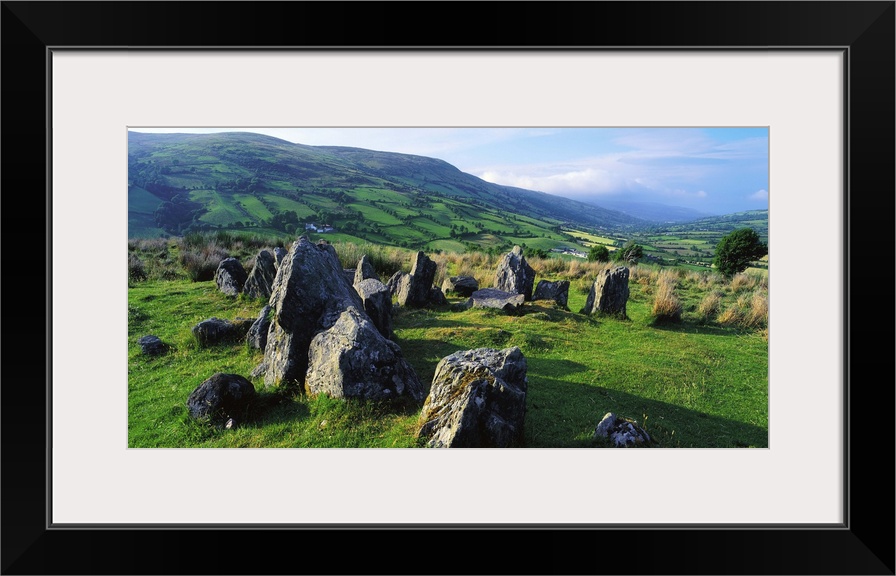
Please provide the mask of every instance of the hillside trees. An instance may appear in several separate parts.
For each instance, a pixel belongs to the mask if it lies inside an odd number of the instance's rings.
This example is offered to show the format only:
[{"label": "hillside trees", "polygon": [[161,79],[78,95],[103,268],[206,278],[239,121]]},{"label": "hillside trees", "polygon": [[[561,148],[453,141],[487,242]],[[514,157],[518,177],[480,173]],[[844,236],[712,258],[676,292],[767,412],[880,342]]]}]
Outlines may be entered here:
[{"label": "hillside trees", "polygon": [[761,242],[759,235],[750,228],[742,228],[733,231],[722,238],[716,248],[714,264],[722,274],[730,277],[745,270],[753,260],[759,259],[768,253],[767,245]]},{"label": "hillside trees", "polygon": [[606,246],[600,245],[596,245],[591,247],[587,256],[587,261],[598,262],[608,262],[610,258],[609,251]]},{"label": "hillside trees", "polygon": [[635,265],[643,256],[643,247],[632,240],[628,240],[620,249],[615,252],[614,257],[616,261],[624,262],[630,265]]}]

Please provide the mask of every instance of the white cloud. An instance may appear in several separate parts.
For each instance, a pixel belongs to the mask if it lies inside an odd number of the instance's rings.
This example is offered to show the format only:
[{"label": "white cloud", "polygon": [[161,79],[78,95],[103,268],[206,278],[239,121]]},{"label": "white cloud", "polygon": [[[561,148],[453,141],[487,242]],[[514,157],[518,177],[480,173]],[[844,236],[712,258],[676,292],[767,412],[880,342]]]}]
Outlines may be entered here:
[{"label": "white cloud", "polygon": [[764,189],[761,189],[747,197],[751,200],[768,200],[769,196],[768,191]]}]

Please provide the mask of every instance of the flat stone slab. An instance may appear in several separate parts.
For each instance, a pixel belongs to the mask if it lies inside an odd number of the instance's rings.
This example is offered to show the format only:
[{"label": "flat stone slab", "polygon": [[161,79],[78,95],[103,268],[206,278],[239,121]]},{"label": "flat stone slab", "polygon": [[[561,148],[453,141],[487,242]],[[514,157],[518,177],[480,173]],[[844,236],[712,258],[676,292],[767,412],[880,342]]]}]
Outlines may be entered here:
[{"label": "flat stone slab", "polygon": [[525,295],[512,293],[493,288],[487,288],[474,291],[467,303],[467,308],[493,308],[511,312],[516,310],[523,306],[525,299]]}]

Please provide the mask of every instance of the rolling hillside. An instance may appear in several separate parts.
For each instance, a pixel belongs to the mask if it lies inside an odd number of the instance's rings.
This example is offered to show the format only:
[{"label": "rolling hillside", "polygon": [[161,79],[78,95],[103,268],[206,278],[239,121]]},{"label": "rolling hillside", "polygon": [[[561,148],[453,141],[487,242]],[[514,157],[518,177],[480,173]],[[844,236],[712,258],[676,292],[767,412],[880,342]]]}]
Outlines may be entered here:
[{"label": "rolling hillside", "polygon": [[546,250],[576,243],[563,228],[576,228],[594,232],[625,232],[645,226],[647,222],[622,213],[539,192],[488,183],[435,158],[344,147],[306,146],[258,134],[239,132],[215,134],[149,134],[130,131],[128,157],[129,236],[133,238],[179,235],[192,231],[226,229],[278,235],[304,232],[309,223],[320,229],[326,224],[332,228],[325,236],[337,241],[362,241],[432,250],[499,249],[516,243]]}]

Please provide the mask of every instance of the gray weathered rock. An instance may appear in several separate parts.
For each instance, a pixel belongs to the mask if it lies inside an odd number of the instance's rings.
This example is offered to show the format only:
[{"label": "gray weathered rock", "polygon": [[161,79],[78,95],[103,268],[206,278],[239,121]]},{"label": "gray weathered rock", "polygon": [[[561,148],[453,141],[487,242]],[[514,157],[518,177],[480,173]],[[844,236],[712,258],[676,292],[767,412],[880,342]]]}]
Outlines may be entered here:
[{"label": "gray weathered rock", "polygon": [[266,347],[268,334],[271,322],[270,317],[270,313],[272,309],[270,305],[266,305],[262,309],[257,317],[250,327],[246,336],[248,345],[253,348],[258,349],[263,351]]},{"label": "gray weathered rock", "polygon": [[444,280],[441,287],[442,291],[446,294],[456,294],[460,296],[469,297],[474,292],[480,288],[477,280],[470,276],[454,276]]},{"label": "gray weathered rock", "polygon": [[231,257],[223,259],[216,270],[215,277],[215,281],[217,286],[220,291],[230,296],[237,296],[243,289],[248,276],[245,270],[239,260]]},{"label": "gray weathered rock", "polygon": [[414,307],[425,307],[430,301],[431,290],[437,268],[436,264],[420,250],[415,256],[410,274],[402,277],[398,283],[397,300],[400,305]]},{"label": "gray weathered rock", "polygon": [[192,333],[201,346],[209,346],[221,343],[230,343],[238,341],[245,337],[254,321],[253,319],[237,318],[231,321],[214,317],[202,321],[192,327]]},{"label": "gray weathered rock", "polygon": [[553,300],[561,307],[566,308],[568,303],[568,292],[570,284],[568,280],[553,281],[541,280],[538,284],[533,295],[532,300]]},{"label": "gray weathered rock", "polygon": [[436,367],[431,389],[422,409],[417,437],[425,438],[429,447],[492,447],[497,448],[518,447],[522,445],[528,383],[526,360],[518,346],[501,350],[485,348],[457,352],[442,359]]},{"label": "gray weathered rock", "polygon": [[448,303],[447,299],[442,291],[439,287],[433,286],[430,290],[428,301],[430,305],[440,306],[447,305]]},{"label": "gray weathered rock", "polygon": [[594,439],[602,438],[607,439],[612,446],[617,447],[645,447],[652,445],[652,440],[647,432],[638,426],[636,422],[625,418],[620,418],[610,411],[603,418],[597,426],[594,433]]},{"label": "gray weathered rock", "polygon": [[261,298],[268,299],[270,296],[274,279],[276,275],[275,258],[273,254],[266,250],[261,250],[256,257],[254,266],[250,272],[243,288],[243,293],[252,298]]},{"label": "gray weathered rock", "polygon": [[355,288],[362,300],[365,311],[380,333],[388,339],[393,339],[392,322],[392,301],[391,294],[387,286],[377,279],[367,278],[356,284]]},{"label": "gray weathered rock", "polygon": [[363,311],[363,302],[344,275],[343,269],[333,247],[328,244],[314,244],[304,235],[293,243],[287,255],[282,261],[275,280],[269,302],[273,309],[272,325],[269,331],[264,360],[266,365],[265,385],[269,387],[293,383],[302,384],[307,370],[308,347],[315,334],[332,326],[344,310],[351,306]]},{"label": "gray weathered rock", "polygon": [[597,312],[624,317],[627,317],[627,301],[629,297],[629,269],[620,265],[612,270],[607,269],[600,272],[592,286],[581,314],[592,314]]},{"label": "gray weathered rock", "polygon": [[254,386],[244,377],[236,374],[216,373],[197,387],[189,396],[186,403],[191,417],[196,418],[208,418],[212,421],[222,423],[231,419],[236,422],[242,420],[252,399],[257,395]]},{"label": "gray weathered rock", "polygon": [[399,290],[403,278],[407,275],[401,271],[397,271],[390,277],[386,284],[390,291],[393,296],[397,294]]},{"label": "gray weathered rock", "polygon": [[535,275],[535,271],[527,263],[520,246],[514,246],[511,252],[505,254],[499,264],[495,274],[494,287],[505,292],[523,294],[527,301],[532,299],[532,293]]},{"label": "gray weathered rock", "polygon": [[382,336],[366,314],[354,307],[349,307],[342,312],[331,326],[315,335],[308,348],[308,366],[305,378],[305,390],[310,394],[324,393],[337,398],[361,398],[373,400],[386,400],[406,396],[419,403],[424,397],[424,389],[415,372],[403,358],[399,346]]},{"label": "gray weathered rock", "polygon": [[141,353],[145,355],[154,356],[163,354],[168,350],[168,346],[158,337],[154,335],[148,335],[140,338],[137,343],[141,348]]},{"label": "gray weathered rock", "polygon": [[510,313],[517,311],[523,306],[525,297],[521,294],[511,293],[492,288],[486,288],[475,291],[467,302],[467,308],[495,308]]},{"label": "gray weathered rock", "polygon": [[287,255],[287,250],[283,247],[278,246],[273,249],[275,260],[275,267],[279,268],[279,266],[283,259]]},{"label": "gray weathered rock", "polygon": [[359,261],[355,270],[353,281],[355,288],[364,280],[369,279],[374,279],[379,281],[380,279],[374,268],[374,267],[367,255],[363,255]]}]

